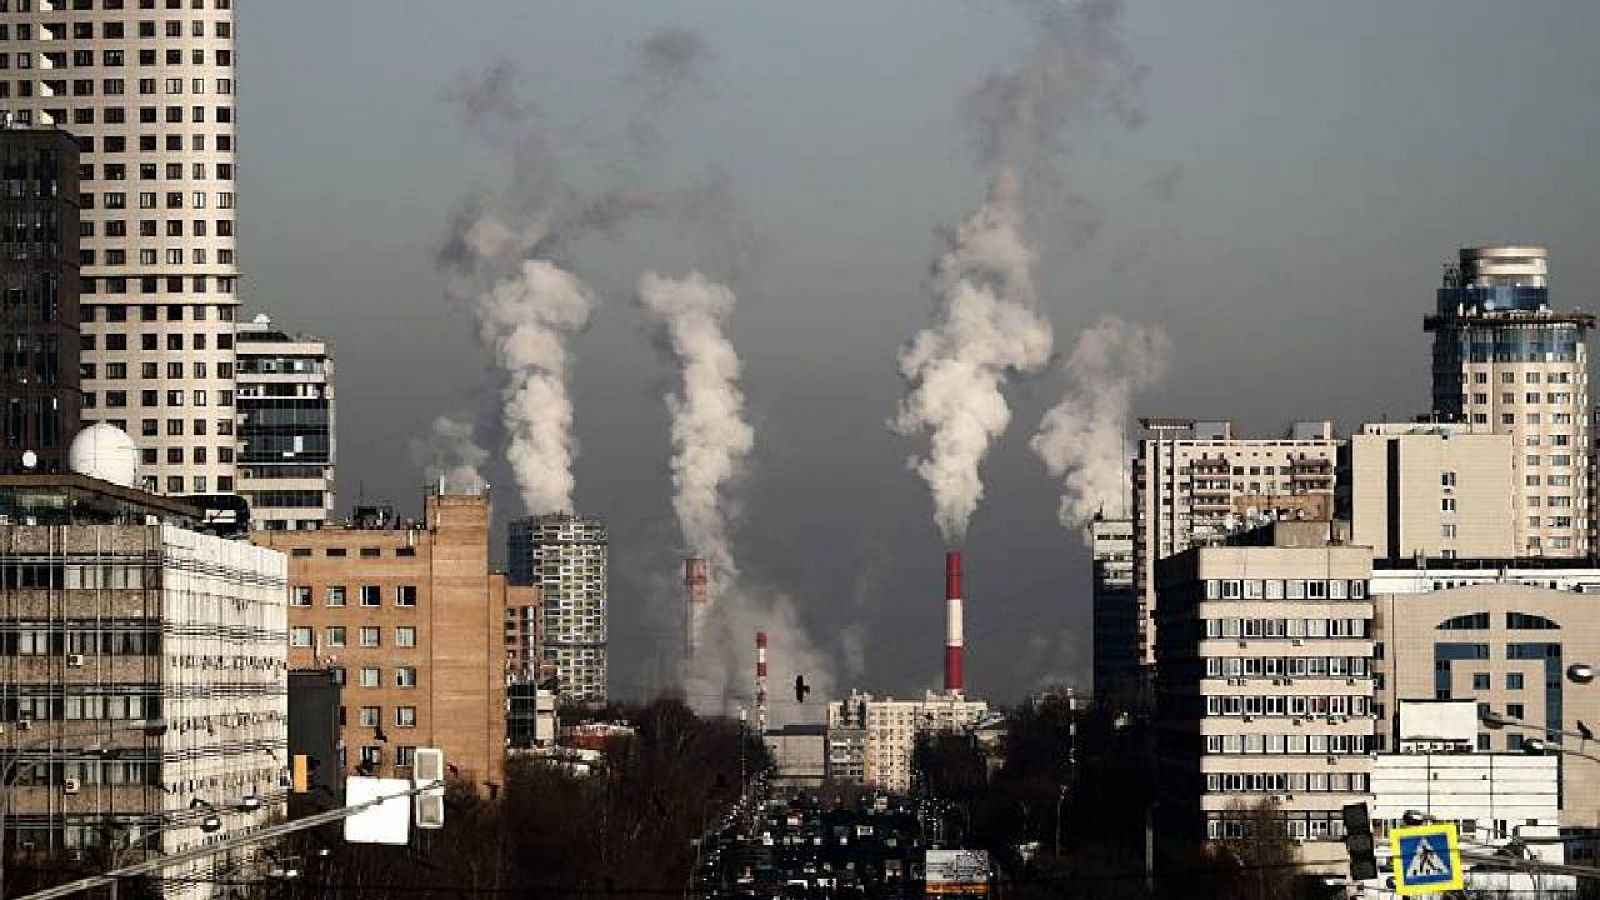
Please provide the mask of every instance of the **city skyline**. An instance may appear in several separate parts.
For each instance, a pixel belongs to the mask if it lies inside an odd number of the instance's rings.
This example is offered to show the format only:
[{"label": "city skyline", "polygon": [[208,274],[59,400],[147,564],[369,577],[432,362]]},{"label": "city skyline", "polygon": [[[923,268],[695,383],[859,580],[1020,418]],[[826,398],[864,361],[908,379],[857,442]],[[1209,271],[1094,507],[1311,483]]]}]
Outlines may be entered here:
[{"label": "city skyline", "polygon": [[[718,15],[693,5],[604,12],[547,35],[552,7],[484,3],[387,22],[329,9],[316,36],[292,28],[307,12],[295,2],[240,10],[242,146],[250,148],[241,170],[247,307],[325,336],[341,362],[341,431],[368,437],[381,454],[345,439],[341,493],[413,502],[421,468],[391,449],[424,434],[435,415],[487,407],[495,390],[465,311],[449,305],[431,262],[454,202],[502,173],[458,134],[442,95],[452,81],[488,59],[511,58],[532,74],[530,95],[555,118],[603,132],[626,116],[625,60],[629,47],[667,23],[700,33],[713,65],[684,119],[664,130],[675,172],[719,171],[760,237],[756,258],[732,283],[742,300],[728,327],[748,370],[744,387],[757,435],[736,538],[752,577],[795,596],[811,633],[851,681],[908,696],[939,679],[941,545],[922,486],[902,465],[917,445],[882,428],[902,390],[893,354],[928,317],[927,265],[939,245],[935,233],[979,200],[982,182],[957,112],[968,89],[1025,45],[1023,19],[1003,4],[888,5],[853,11],[859,29],[828,28],[834,17],[776,12]],[[1491,7],[1450,15],[1440,6],[1396,10],[1296,8],[1249,19],[1130,4],[1123,39],[1147,72],[1147,123],[1136,132],[1093,126],[1059,167],[1065,186],[1094,200],[1098,230],[1060,207],[1039,214],[1043,286],[1061,348],[1103,311],[1168,324],[1177,341],[1170,376],[1134,403],[1137,411],[1235,419],[1248,432],[1272,431],[1289,418],[1332,418],[1344,433],[1360,421],[1405,418],[1428,408],[1427,339],[1421,328],[1442,265],[1459,246],[1512,239],[1549,245],[1555,294],[1578,307],[1600,276],[1579,243],[1589,198],[1573,151],[1598,123],[1572,91],[1595,76],[1581,53],[1540,50],[1541,65],[1485,74],[1450,52],[1511,14]],[[573,340],[578,510],[612,525],[613,692],[638,696],[668,682],[669,667],[648,660],[659,635],[678,633],[680,548],[669,505],[667,415],[660,401],[675,375],[653,350],[629,292],[639,274],[674,254],[645,228],[618,241],[585,240],[571,256],[603,297],[591,330]],[[1054,370],[1008,389],[1014,420],[984,467],[988,490],[967,542],[969,682],[987,698],[1013,698],[1053,677],[1083,680],[1088,674],[1088,561],[1080,539],[1055,523],[1055,489],[1025,442],[1066,381]],[[1533,12],[1506,41],[1566,46],[1586,8]],[[1497,98],[1509,121],[1483,131],[1448,113],[1474,97]],[[489,470],[503,521],[518,514],[499,460]],[[333,60],[332,73],[296,72],[284,47]],[[1337,309],[1346,353],[1318,353],[1331,311]],[[1524,157],[1540,163],[1513,185],[1494,174]],[[1261,390],[1268,383],[1320,384],[1315,395]],[[1509,101],[1538,94],[1552,99],[1537,109]],[[361,143],[340,137],[335,126],[363,128]],[[347,235],[335,255],[319,234]],[[1358,347],[1377,364],[1350,367]],[[403,401],[387,396],[405,373]],[[811,59],[826,47],[831,69]]]}]

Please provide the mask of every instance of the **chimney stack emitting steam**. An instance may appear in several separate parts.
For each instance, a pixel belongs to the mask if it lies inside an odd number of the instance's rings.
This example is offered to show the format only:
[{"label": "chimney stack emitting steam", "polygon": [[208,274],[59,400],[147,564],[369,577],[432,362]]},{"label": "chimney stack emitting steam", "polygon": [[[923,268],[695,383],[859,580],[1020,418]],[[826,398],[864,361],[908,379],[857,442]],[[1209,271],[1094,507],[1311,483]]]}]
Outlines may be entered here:
[{"label": "chimney stack emitting steam", "polygon": [[947,551],[945,565],[946,633],[944,668],[944,687],[947,694],[960,697],[964,690],[964,648],[962,594],[962,554],[958,551]]},{"label": "chimney stack emitting steam", "polygon": [[758,734],[766,734],[768,722],[768,692],[767,635],[765,631],[756,631],[756,698]]},{"label": "chimney stack emitting steam", "polygon": [[684,559],[684,583],[686,594],[686,656],[692,659],[698,650],[702,636],[708,600],[708,565],[705,557],[691,556]]}]

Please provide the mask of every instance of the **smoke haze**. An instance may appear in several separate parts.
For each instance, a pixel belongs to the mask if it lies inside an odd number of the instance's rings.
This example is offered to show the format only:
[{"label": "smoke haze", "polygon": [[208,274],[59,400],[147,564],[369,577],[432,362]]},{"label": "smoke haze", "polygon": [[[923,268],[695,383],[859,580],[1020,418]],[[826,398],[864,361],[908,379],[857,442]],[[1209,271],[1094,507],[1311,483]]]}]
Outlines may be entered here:
[{"label": "smoke haze", "polygon": [[1171,341],[1161,328],[1133,325],[1108,316],[1080,335],[1064,366],[1075,382],[1060,402],[1046,413],[1030,445],[1052,476],[1064,482],[1058,517],[1063,525],[1079,529],[1107,505],[1119,506],[1127,488],[1125,429],[1135,392],[1153,385],[1164,375],[1172,349]]},{"label": "smoke haze", "polygon": [[434,420],[429,436],[424,439],[413,439],[411,447],[413,461],[423,467],[426,479],[431,484],[439,485],[446,493],[455,494],[479,493],[486,484],[480,471],[489,458],[489,453],[476,443],[473,423],[445,416],[439,416]]}]

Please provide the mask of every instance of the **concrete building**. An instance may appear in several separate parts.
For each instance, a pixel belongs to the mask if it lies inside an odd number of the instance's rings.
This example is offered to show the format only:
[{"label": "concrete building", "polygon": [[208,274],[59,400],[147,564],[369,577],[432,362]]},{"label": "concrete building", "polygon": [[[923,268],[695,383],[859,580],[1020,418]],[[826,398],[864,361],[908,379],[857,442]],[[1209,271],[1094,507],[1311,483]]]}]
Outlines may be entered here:
[{"label": "concrete building", "polygon": [[798,788],[820,788],[828,777],[828,746],[826,725],[819,723],[797,723],[769,728],[764,735],[764,742],[775,767],[774,784]]},{"label": "concrete building", "polygon": [[[1378,635],[1376,707],[1379,747],[1394,747],[1404,734],[1396,711],[1412,700],[1471,700],[1476,710],[1499,718],[1477,722],[1471,739],[1477,752],[1522,752],[1529,737],[1577,750],[1579,723],[1600,723],[1600,689],[1572,681],[1566,674],[1571,665],[1600,659],[1600,626],[1589,612],[1587,594],[1600,591],[1600,570],[1567,570],[1539,567],[1539,561],[1424,561],[1401,568],[1375,569],[1371,583]],[[1589,754],[1561,754],[1559,798],[1561,825],[1600,827],[1600,763]],[[1495,727],[1502,718],[1516,724]]]},{"label": "concrete building", "polygon": [[1371,547],[1376,558],[1412,557],[1509,558],[1517,552],[1515,459],[1518,450],[1509,434],[1493,432],[1488,426],[1457,423],[1366,424],[1349,440],[1340,465],[1341,512],[1351,521],[1352,543]]},{"label": "concrete building", "polygon": [[[828,729],[831,736],[836,731],[846,734],[852,729],[863,730],[861,780],[885,790],[902,793],[911,789],[913,753],[918,735],[970,729],[988,712],[988,703],[930,690],[922,700],[880,699],[853,689],[847,698],[831,703],[828,710]],[[838,741],[829,748],[830,759],[838,754],[844,766],[849,764]]]},{"label": "concrete building", "polygon": [[1442,286],[1437,290],[1436,311],[1423,319],[1426,330],[1433,334],[1433,399],[1435,415],[1445,420],[1490,427],[1512,437],[1515,448],[1517,556],[1585,557],[1589,552],[1590,512],[1587,485],[1591,447],[1586,334],[1595,322],[1593,314],[1554,311],[1549,295],[1547,250],[1533,246],[1495,246],[1460,250],[1458,264],[1446,267]]},{"label": "concrete building", "polygon": [[68,471],[67,446],[79,430],[80,404],[78,345],[80,341],[79,270],[78,152],[76,142],[63,131],[0,127],[0,284],[0,397],[4,401],[0,473],[31,471],[58,473]]},{"label": "concrete building", "polygon": [[1156,592],[1153,574],[1158,561],[1190,548],[1219,542],[1270,517],[1327,521],[1334,513],[1335,475],[1339,444],[1329,422],[1296,422],[1282,438],[1236,438],[1230,423],[1148,418],[1140,420],[1148,434],[1139,441],[1133,476],[1134,544],[1133,582],[1138,604],[1140,657],[1142,665],[1154,665]]},{"label": "concrete building", "polygon": [[1097,516],[1090,524],[1093,594],[1093,689],[1095,694],[1119,703],[1140,693],[1142,674],[1138,606],[1133,577],[1133,545],[1134,525],[1131,519],[1111,519]]},{"label": "concrete building", "polygon": [[510,749],[537,749],[553,747],[556,741],[558,722],[555,695],[553,691],[541,689],[534,682],[512,681],[507,683],[507,744]]},{"label": "concrete building", "polygon": [[259,314],[251,322],[240,324],[236,335],[236,393],[239,473],[238,490],[249,502],[255,527],[268,530],[320,528],[332,515],[335,502],[335,388],[333,360],[321,338],[291,333],[274,326],[270,318]]},{"label": "concrete building", "polygon": [[[283,816],[287,751],[285,559],[280,553],[197,531],[198,510],[136,489],[131,464],[117,483],[79,474],[0,475],[0,637],[0,712],[9,759],[16,761],[3,824],[4,849],[39,864],[112,848],[123,861],[149,854],[174,854],[265,826]],[[212,862],[204,861],[168,868],[165,896],[201,896],[203,890],[184,878],[204,877]],[[208,832],[201,827],[213,815],[221,828]],[[136,451],[124,436],[129,460]],[[94,476],[110,470],[85,467]]]},{"label": "concrete building", "polygon": [[542,662],[542,604],[540,595],[536,590],[519,590],[508,593],[508,604],[504,612],[504,625],[505,655],[509,680],[519,683],[535,684],[554,674],[553,669],[545,667]]},{"label": "concrete building", "polygon": [[13,2],[0,16],[0,52],[9,62],[0,109],[20,124],[68,129],[80,146],[82,364],[83,416],[88,421],[125,421],[141,452],[145,486],[169,494],[229,493],[235,490],[233,336],[239,272],[235,255],[235,106],[234,13],[231,3],[165,4],[159,12],[151,2],[108,3]]},{"label": "concrete building", "polygon": [[294,669],[333,669],[343,681],[344,695],[341,769],[407,778],[417,747],[438,747],[463,779],[491,792],[503,783],[506,713],[502,617],[510,594],[520,593],[489,567],[490,497],[483,495],[428,495],[424,521],[399,521],[388,510],[360,509],[354,523],[311,530],[252,532],[252,540],[289,556],[289,661]]},{"label": "concrete building", "polygon": [[510,523],[508,557],[512,584],[537,586],[542,599],[543,663],[552,668],[560,698],[566,702],[604,704],[608,696],[608,541],[605,525],[598,520],[563,513],[520,518]]},{"label": "concrete building", "polygon": [[1260,546],[1195,547],[1157,565],[1160,665],[1157,670],[1159,837],[1183,844],[1238,836],[1244,825],[1238,810],[1268,797],[1277,799],[1304,863],[1336,869],[1343,864],[1341,807],[1369,797],[1373,683],[1371,677],[1373,605],[1367,594],[1372,562],[1369,549],[1336,543],[1328,522],[1283,522],[1252,536]]}]

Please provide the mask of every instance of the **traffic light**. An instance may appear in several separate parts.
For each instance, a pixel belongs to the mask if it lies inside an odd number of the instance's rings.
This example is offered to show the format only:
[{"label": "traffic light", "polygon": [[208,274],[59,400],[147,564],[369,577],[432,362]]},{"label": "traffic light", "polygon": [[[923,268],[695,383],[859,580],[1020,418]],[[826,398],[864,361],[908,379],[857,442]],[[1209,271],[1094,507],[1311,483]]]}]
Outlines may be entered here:
[{"label": "traffic light", "polygon": [[1367,803],[1354,803],[1343,806],[1342,815],[1345,833],[1344,841],[1350,861],[1350,877],[1354,880],[1366,880],[1378,878],[1378,871],[1374,853],[1375,846]]}]

